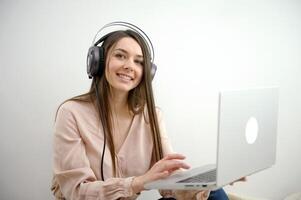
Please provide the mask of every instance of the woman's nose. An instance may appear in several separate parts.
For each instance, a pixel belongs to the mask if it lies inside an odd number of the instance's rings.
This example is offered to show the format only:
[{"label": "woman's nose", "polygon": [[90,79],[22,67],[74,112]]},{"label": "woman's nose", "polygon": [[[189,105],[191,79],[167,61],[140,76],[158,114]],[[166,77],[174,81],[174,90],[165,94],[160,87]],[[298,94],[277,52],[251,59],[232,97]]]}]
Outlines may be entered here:
[{"label": "woman's nose", "polygon": [[129,59],[126,60],[123,67],[125,68],[123,69],[133,70],[134,61],[133,60],[129,58]]}]

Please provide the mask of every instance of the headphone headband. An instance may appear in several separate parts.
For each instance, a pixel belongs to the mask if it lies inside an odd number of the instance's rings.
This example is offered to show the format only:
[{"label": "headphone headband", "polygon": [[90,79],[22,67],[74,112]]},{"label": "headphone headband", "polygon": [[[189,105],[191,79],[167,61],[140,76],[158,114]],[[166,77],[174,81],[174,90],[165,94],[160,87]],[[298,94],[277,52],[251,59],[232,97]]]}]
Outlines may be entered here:
[{"label": "headphone headband", "polygon": [[[152,43],[150,39],[146,33],[141,29],[137,26],[133,24],[127,22],[119,21],[114,21],[116,22],[112,22],[105,25],[97,31],[96,35],[94,37],[92,42],[92,46],[97,46],[101,41],[102,43],[103,39],[107,34],[106,34],[102,37],[96,42],[95,41],[100,32],[107,28],[119,26],[127,28],[134,31],[141,36],[144,41],[146,42],[148,50],[150,53],[152,62],[154,62],[154,56],[155,58],[154,52],[154,48]],[[120,30],[119,28],[118,30]]]}]

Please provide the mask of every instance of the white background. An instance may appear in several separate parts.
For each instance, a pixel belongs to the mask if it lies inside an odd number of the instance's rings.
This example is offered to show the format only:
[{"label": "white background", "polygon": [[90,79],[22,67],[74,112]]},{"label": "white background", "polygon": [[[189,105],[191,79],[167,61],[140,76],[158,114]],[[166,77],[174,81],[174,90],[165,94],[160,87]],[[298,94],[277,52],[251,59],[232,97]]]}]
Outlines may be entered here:
[{"label": "white background", "polygon": [[[52,199],[50,188],[52,173],[52,140],[54,116],[57,107],[63,100],[88,90],[91,81],[87,79],[85,62],[87,51],[97,30],[106,23],[117,20],[129,21],[141,27],[150,37],[155,47],[155,62],[159,67],[153,82],[157,104],[164,112],[167,129],[175,150],[188,156],[187,161],[193,166],[215,161],[217,121],[217,91],[223,88],[244,88],[276,85],[280,86],[277,164],[273,167],[250,177],[248,183],[238,183],[234,187],[226,186],[226,190],[251,196],[263,197],[276,200],[281,199],[290,193],[300,190],[301,180],[301,144],[301,93],[301,2],[290,0],[269,1],[265,0],[192,1],[170,0],[95,1],[72,0],[34,1],[0,0],[0,131],[1,135],[0,156],[1,161],[0,176],[0,199]],[[156,191],[144,192],[140,199],[155,199],[159,196]]]}]

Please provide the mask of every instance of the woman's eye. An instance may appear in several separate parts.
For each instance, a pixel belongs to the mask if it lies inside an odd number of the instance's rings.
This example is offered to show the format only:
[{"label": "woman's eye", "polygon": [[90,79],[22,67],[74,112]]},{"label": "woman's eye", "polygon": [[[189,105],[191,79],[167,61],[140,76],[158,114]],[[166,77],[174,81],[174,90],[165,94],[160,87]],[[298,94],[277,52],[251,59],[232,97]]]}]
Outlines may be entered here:
[{"label": "woman's eye", "polygon": [[143,61],[139,60],[137,60],[134,62],[140,65],[143,65]]},{"label": "woman's eye", "polygon": [[122,54],[115,54],[116,57],[122,59],[124,59],[126,57]]}]

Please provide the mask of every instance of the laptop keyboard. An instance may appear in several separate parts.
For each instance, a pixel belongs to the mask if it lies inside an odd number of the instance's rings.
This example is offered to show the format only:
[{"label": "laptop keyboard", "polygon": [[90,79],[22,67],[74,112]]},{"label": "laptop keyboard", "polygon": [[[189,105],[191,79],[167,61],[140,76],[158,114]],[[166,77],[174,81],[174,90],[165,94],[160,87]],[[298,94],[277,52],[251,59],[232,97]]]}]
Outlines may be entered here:
[{"label": "laptop keyboard", "polygon": [[195,176],[190,177],[186,179],[179,181],[177,182],[180,183],[191,183],[208,182],[215,182],[216,180],[216,169],[214,169],[209,171],[208,171],[204,173],[199,174]]}]

